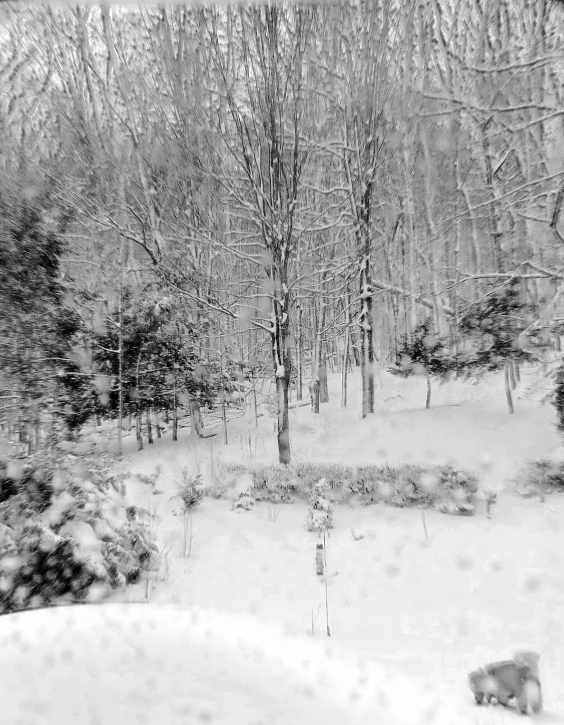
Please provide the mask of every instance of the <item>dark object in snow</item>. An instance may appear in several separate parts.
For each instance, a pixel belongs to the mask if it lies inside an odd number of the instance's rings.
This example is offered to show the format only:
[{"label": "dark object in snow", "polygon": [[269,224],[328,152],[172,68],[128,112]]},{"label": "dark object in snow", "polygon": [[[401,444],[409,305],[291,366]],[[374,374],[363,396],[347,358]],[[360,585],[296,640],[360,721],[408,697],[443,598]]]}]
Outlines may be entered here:
[{"label": "dark object in snow", "polygon": [[533,652],[516,652],[512,660],[493,662],[468,674],[468,679],[470,688],[474,694],[477,705],[482,705],[484,701],[490,704],[494,698],[501,705],[508,706],[511,700],[515,700],[519,711],[523,714],[528,714],[530,708],[534,714],[541,711],[543,706],[542,695],[542,690],[539,678],[538,663],[539,655]]},{"label": "dark object in snow", "polygon": [[316,571],[317,575],[323,575],[324,571],[323,554],[323,544],[319,543],[316,546]]}]

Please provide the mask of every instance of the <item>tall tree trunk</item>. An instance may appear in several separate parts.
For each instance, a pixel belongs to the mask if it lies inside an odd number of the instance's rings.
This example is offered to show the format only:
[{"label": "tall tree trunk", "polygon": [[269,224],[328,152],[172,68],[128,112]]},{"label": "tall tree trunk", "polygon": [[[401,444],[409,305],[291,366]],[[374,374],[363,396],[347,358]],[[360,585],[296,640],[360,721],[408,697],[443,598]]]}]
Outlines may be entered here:
[{"label": "tall tree trunk", "polygon": [[161,429],[159,417],[159,410],[157,407],[154,412],[155,412],[155,425],[157,433],[157,439],[161,439]]},{"label": "tall tree trunk", "polygon": [[348,368],[349,346],[350,335],[349,333],[350,324],[348,320],[345,330],[344,353],[343,352],[342,371],[341,396],[341,407],[347,407],[347,376]]},{"label": "tall tree trunk", "polygon": [[327,373],[327,343],[322,342],[320,346],[321,352],[320,351],[319,370],[319,403],[325,403],[329,402],[328,382]]},{"label": "tall tree trunk", "polygon": [[203,433],[203,423],[201,415],[201,411],[198,399],[191,396],[189,400],[189,404],[191,421],[191,427],[192,433],[195,433],[198,437],[202,437]]},{"label": "tall tree trunk", "polygon": [[365,242],[365,255],[361,263],[360,278],[361,311],[359,319],[361,342],[360,347],[362,386],[362,418],[374,412],[374,363],[373,340],[373,294],[371,280],[370,258],[369,249],[370,241]]},{"label": "tall tree trunk", "polygon": [[498,210],[497,197],[493,169],[492,156],[492,152],[488,135],[488,128],[492,120],[491,116],[480,128],[481,134],[485,168],[485,179],[489,197],[488,223],[490,228],[494,266],[496,272],[503,272],[503,264],[501,246],[501,238],[502,234],[499,228]]},{"label": "tall tree trunk", "polygon": [[153,443],[152,420],[151,419],[152,414],[151,409],[151,408],[150,404],[147,408],[146,414],[147,424],[147,434],[148,442],[149,444],[153,444]]},{"label": "tall tree trunk", "polygon": [[516,382],[515,367],[514,362],[511,358],[509,367],[510,377],[511,389],[514,390],[516,389]]},{"label": "tall tree trunk", "polygon": [[123,243],[120,247],[122,251],[120,261],[120,279],[118,309],[118,382],[119,386],[118,397],[118,455],[121,456],[123,451],[123,266],[124,262],[123,257]]},{"label": "tall tree trunk", "polygon": [[504,371],[504,376],[506,399],[509,413],[512,414],[514,413],[514,409],[511,389],[510,378],[510,360],[508,357],[505,362]]},{"label": "tall tree trunk", "polygon": [[136,421],[136,438],[138,446],[138,450],[143,450],[144,444],[143,445],[142,424],[142,409],[138,404],[137,408]]},{"label": "tall tree trunk", "polygon": [[276,283],[275,275],[278,271],[278,284],[274,287],[276,291],[273,306],[274,330],[271,336],[273,363],[275,375],[277,402],[278,425],[277,436],[279,459],[280,464],[288,465],[291,461],[290,436],[290,428],[288,408],[291,371],[291,354],[289,342],[289,298],[286,262],[281,259],[278,264],[278,270],[272,269],[272,282]]},{"label": "tall tree trunk", "polygon": [[[302,305],[299,288],[298,289],[296,295],[296,354],[297,380],[296,384],[297,388],[297,400],[300,401],[303,399],[303,355],[302,310]],[[297,269],[300,270],[300,243],[298,240],[297,261]]]},{"label": "tall tree trunk", "polygon": [[432,390],[431,385],[431,376],[427,373],[426,380],[427,385],[426,402],[426,409],[430,409],[431,405],[431,394]]}]

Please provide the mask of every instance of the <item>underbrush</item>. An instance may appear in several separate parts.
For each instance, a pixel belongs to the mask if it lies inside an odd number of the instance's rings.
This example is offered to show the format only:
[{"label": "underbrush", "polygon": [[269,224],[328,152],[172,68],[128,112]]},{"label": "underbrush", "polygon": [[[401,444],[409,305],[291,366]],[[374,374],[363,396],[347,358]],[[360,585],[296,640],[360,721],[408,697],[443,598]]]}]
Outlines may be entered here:
[{"label": "underbrush", "polygon": [[334,503],[357,502],[366,505],[382,503],[398,506],[422,506],[453,514],[473,514],[479,479],[475,474],[449,465],[421,466],[406,464],[397,466],[372,464],[355,467],[337,464],[299,463],[288,466],[278,465],[259,465],[247,467],[240,464],[225,463],[225,470],[228,477],[232,479],[247,473],[253,480],[252,496],[254,500],[278,503],[290,503],[296,498],[309,500],[317,484],[323,479],[326,484],[328,498]]},{"label": "underbrush", "polygon": [[527,497],[537,496],[543,501],[545,495],[558,492],[564,492],[564,461],[545,459],[528,461],[514,481],[517,492],[521,495]]},{"label": "underbrush", "polygon": [[158,554],[146,512],[126,505],[123,478],[112,469],[111,461],[100,456],[95,457],[65,455],[59,451],[51,454],[41,453],[27,459],[0,461],[0,613],[47,605],[63,600],[83,600],[98,601],[113,589],[139,580],[142,570],[150,567]]}]

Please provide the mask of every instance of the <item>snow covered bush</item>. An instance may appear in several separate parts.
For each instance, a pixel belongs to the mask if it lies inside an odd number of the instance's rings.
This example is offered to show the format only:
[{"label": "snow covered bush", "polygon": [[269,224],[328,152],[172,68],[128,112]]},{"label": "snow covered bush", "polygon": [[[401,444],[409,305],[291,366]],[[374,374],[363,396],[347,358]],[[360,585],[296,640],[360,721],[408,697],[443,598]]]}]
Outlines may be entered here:
[{"label": "snow covered bush", "polygon": [[142,511],[134,507],[127,508],[123,493],[123,483],[102,458],[83,458],[79,461],[71,456],[55,457],[44,452],[26,460],[25,466],[10,461],[3,466],[3,490],[9,489],[11,494],[0,503],[0,613],[47,604],[60,599],[101,598],[113,588],[138,580],[142,568],[147,568],[159,553]]},{"label": "snow covered bush", "polygon": [[234,490],[233,510],[250,510],[253,508],[255,501],[253,495],[253,489],[254,483],[252,478],[249,474],[245,473],[236,479]]},{"label": "snow covered bush", "polygon": [[315,531],[320,532],[333,527],[333,507],[327,496],[331,490],[327,480],[322,478],[314,485],[309,498],[310,506],[307,513],[306,524],[309,531]]},{"label": "snow covered bush", "polygon": [[[369,464],[353,467],[329,463],[300,463],[289,466],[275,465],[257,466],[247,469],[254,482],[252,493],[254,500],[274,503],[293,502],[294,497],[309,500],[319,481],[324,479],[328,497],[334,502],[346,503],[352,499],[366,505],[381,503],[397,506],[423,506],[452,514],[470,514],[474,512],[474,504],[478,487],[478,479],[475,474],[449,465],[437,466],[421,466],[406,464],[396,466]],[[232,467],[240,475],[242,466],[238,465]]]},{"label": "snow covered bush", "polygon": [[515,481],[517,492],[526,497],[537,496],[544,501],[544,496],[556,492],[564,492],[564,460],[541,459],[536,461],[532,460],[525,465]]},{"label": "snow covered bush", "polygon": [[204,486],[202,472],[190,473],[185,467],[182,472],[182,480],[179,484],[179,495],[186,511],[194,508],[200,504],[204,495]]},{"label": "snow covered bush", "polygon": [[[271,503],[292,503],[294,499],[294,495],[300,486],[300,482],[297,478],[292,466],[271,465],[255,466],[247,472],[251,476],[253,483],[252,492],[253,498],[257,501],[267,501]],[[229,469],[235,471],[241,476],[242,471],[242,466],[232,467]]]},{"label": "snow covered bush", "polygon": [[341,464],[329,463],[298,463],[295,468],[298,477],[307,492],[322,478],[326,481],[330,490],[335,491],[341,491],[347,486],[354,477],[354,472],[353,468]]}]

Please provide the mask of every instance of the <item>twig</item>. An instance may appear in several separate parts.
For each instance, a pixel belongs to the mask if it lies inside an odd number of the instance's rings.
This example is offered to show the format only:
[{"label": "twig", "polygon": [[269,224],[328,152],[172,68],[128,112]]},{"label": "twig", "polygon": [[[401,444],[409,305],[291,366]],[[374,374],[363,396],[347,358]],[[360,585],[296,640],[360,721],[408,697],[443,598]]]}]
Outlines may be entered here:
[{"label": "twig", "polygon": [[421,509],[422,517],[422,521],[426,539],[429,539],[428,534],[425,517],[425,513],[423,508]]}]

